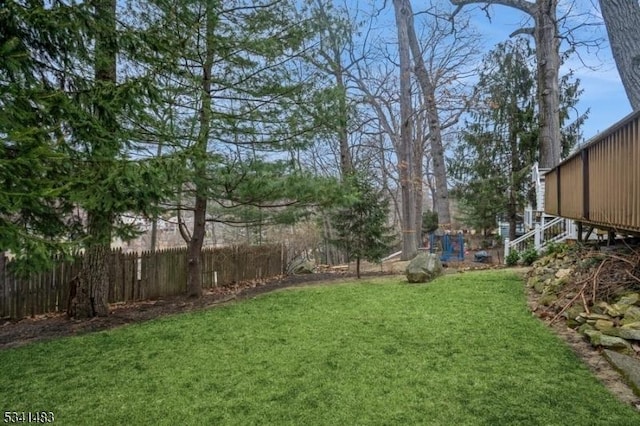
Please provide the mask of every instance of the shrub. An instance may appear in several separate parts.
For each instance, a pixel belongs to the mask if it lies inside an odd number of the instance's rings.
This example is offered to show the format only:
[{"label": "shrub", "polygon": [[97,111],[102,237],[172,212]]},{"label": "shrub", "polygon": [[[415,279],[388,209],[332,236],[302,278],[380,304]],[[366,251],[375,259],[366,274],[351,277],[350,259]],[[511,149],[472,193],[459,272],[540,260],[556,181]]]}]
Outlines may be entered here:
[{"label": "shrub", "polygon": [[564,243],[550,242],[545,248],[545,254],[548,255],[561,254],[566,253],[569,249],[569,248],[568,244]]},{"label": "shrub", "polygon": [[521,257],[522,263],[527,266],[528,266],[534,263],[539,257],[539,255],[536,249],[531,247],[522,252]]},{"label": "shrub", "polygon": [[520,259],[520,254],[517,250],[514,250],[510,251],[506,258],[506,262],[507,266],[514,266],[517,264]]}]

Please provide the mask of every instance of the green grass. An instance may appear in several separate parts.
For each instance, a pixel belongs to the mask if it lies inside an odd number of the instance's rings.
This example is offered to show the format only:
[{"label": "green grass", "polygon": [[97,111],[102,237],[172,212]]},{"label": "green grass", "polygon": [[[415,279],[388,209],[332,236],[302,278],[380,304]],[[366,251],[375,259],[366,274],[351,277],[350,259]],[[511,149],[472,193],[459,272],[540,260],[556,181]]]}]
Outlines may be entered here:
[{"label": "green grass", "polygon": [[45,410],[55,412],[56,424],[71,425],[161,424],[174,425],[252,424],[333,425],[371,424],[486,425],[640,425],[640,415],[614,398],[560,340],[527,312],[522,280],[508,270],[448,275],[426,285],[407,285],[400,277],[282,291],[215,309],[170,317],[110,331],[47,342],[0,352],[0,410],[25,411]]}]

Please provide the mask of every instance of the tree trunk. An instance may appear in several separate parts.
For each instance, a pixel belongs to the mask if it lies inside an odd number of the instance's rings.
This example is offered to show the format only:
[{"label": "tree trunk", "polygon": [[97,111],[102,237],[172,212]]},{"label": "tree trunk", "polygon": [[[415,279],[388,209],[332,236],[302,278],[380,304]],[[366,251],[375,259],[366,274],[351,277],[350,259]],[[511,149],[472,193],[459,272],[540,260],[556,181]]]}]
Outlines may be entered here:
[{"label": "tree trunk", "polygon": [[452,4],[461,7],[465,5],[480,3],[493,3],[515,8],[531,16],[534,20],[533,34],[536,44],[536,53],[540,126],[539,142],[540,146],[539,163],[541,168],[553,168],[559,163],[561,156],[561,138],[559,112],[559,81],[558,77],[560,64],[558,27],[556,17],[558,0],[537,0],[533,3],[522,0],[494,0],[490,1],[470,0],[450,0]]},{"label": "tree trunk", "polygon": [[413,190],[414,179],[412,175],[413,165],[413,132],[411,96],[411,69],[406,15],[411,12],[405,6],[403,0],[393,0],[398,36],[398,44],[400,63],[400,139],[398,155],[400,181],[402,198],[401,202],[402,247],[401,260],[411,260],[417,253],[417,243],[415,226],[416,222],[415,215],[415,194]]},{"label": "tree trunk", "polygon": [[426,69],[417,37],[415,31],[413,14],[409,0],[404,0],[404,8],[409,12],[405,15],[408,40],[415,67],[416,76],[422,92],[427,118],[433,170],[436,186],[436,196],[434,200],[434,208],[438,215],[439,224],[449,225],[451,221],[446,169],[444,150],[442,142],[442,133],[436,99],[436,88]]},{"label": "tree trunk", "polygon": [[359,279],[361,278],[360,265],[361,267],[360,256],[357,256],[356,259],[356,271],[357,279]]},{"label": "tree trunk", "polygon": [[338,129],[339,145],[341,172],[343,177],[344,177],[353,173],[353,165],[348,142],[348,119],[347,96],[347,91],[344,82],[344,78],[341,60],[339,56],[339,52],[336,52],[335,60],[338,68],[335,72],[336,83],[340,92],[339,105],[340,113]]},{"label": "tree trunk", "polygon": [[434,178],[435,182],[435,189],[434,208],[438,215],[438,220],[439,224],[448,225],[451,223],[450,207],[445,158],[437,106],[435,100],[435,87],[429,86],[431,92],[425,96],[425,100],[430,131],[430,144]]},{"label": "tree trunk", "polygon": [[536,50],[538,81],[538,94],[540,125],[540,133],[539,137],[540,145],[540,168],[553,168],[560,162],[561,154],[561,140],[559,110],[559,69],[560,65],[559,44],[556,16],[557,0],[537,0],[534,15],[535,26],[534,31]]},{"label": "tree trunk", "polygon": [[84,319],[99,316],[105,316],[109,315],[108,294],[109,288],[108,263],[110,252],[110,229],[112,221],[100,214],[88,213],[89,229],[89,242],[84,251],[81,269],[76,281],[72,285],[71,292],[72,296],[67,311],[69,316],[78,319]]},{"label": "tree trunk", "polygon": [[[81,270],[78,278],[74,296],[70,301],[68,315],[76,319],[98,316],[107,316],[109,312],[108,299],[108,264],[114,215],[111,210],[87,210],[87,220],[88,236]],[[94,81],[113,85],[117,83],[116,5],[116,0],[95,0],[93,4],[94,10],[94,18],[97,24],[94,35],[95,46],[94,55]],[[109,162],[118,154],[111,144],[98,140],[92,144],[91,155],[102,162],[91,170],[93,180],[100,186],[107,180]],[[117,124],[114,112],[107,110],[99,104],[94,104],[94,114],[104,129],[115,134],[117,130]]]},{"label": "tree trunk", "polygon": [[75,308],[74,318],[88,318],[96,316],[105,316],[109,315],[108,296],[109,283],[108,270],[108,262],[110,250],[109,245],[103,244],[99,244],[90,247],[85,251],[82,266],[82,274],[80,277],[77,294],[78,302]]},{"label": "tree trunk", "polygon": [[188,245],[187,260],[187,291],[189,297],[202,297],[202,271],[201,252],[205,235],[206,217],[206,210],[207,202],[206,197],[197,195],[195,200],[194,221],[193,231]]},{"label": "tree trunk", "polygon": [[612,52],[629,101],[634,111],[640,109],[640,5],[637,1],[623,0],[600,0],[600,6],[607,31]]},{"label": "tree trunk", "polygon": [[[416,224],[415,222],[416,238],[418,247],[423,247],[422,232],[422,220],[424,197],[424,191],[422,178],[423,174],[422,163],[422,155],[418,154],[418,152],[425,152],[421,147],[417,147],[414,157],[414,169],[413,173],[415,177],[414,180],[415,202],[415,213],[414,213]],[[416,145],[422,145],[421,143]]]},{"label": "tree trunk", "polygon": [[212,96],[211,92],[212,76],[215,48],[215,29],[217,18],[212,2],[207,2],[206,15],[206,24],[205,53],[202,68],[201,91],[200,89],[201,105],[199,113],[199,133],[193,151],[192,161],[194,169],[193,182],[195,189],[195,204],[193,222],[193,229],[188,243],[187,264],[187,292],[190,297],[202,297],[202,275],[201,252],[205,235],[208,187],[207,182],[207,151],[211,125],[212,109]]}]

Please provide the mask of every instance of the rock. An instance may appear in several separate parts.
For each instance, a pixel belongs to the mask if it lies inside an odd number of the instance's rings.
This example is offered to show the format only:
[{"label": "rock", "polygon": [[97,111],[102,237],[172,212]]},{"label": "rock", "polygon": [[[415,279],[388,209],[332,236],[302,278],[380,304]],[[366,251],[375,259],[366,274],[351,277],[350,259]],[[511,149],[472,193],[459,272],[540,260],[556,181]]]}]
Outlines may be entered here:
[{"label": "rock", "polygon": [[640,307],[634,306],[630,306],[626,311],[622,320],[622,324],[626,324],[634,322],[640,322]]},{"label": "rock", "polygon": [[609,320],[603,320],[601,319],[596,321],[594,325],[595,329],[605,332],[611,329],[615,326],[614,325],[613,321]]},{"label": "rock", "polygon": [[588,337],[588,333],[592,331],[595,331],[591,325],[586,323],[585,323],[579,326],[577,330],[580,334],[582,334]]},{"label": "rock", "polygon": [[611,316],[612,317],[618,317],[622,316],[622,312],[621,311],[618,307],[614,305],[612,306],[605,302],[601,302],[597,304],[597,305],[607,315]]},{"label": "rock", "polygon": [[640,341],[640,330],[635,329],[631,329],[619,328],[619,337],[629,340]]},{"label": "rock", "polygon": [[632,350],[630,343],[623,339],[618,337],[606,335],[599,331],[588,331],[584,333],[589,337],[590,343],[594,346],[600,346],[606,348],[631,352]]},{"label": "rock", "polygon": [[616,352],[604,349],[603,354],[604,356],[615,369],[619,371],[633,390],[636,395],[640,396],[640,362],[633,358]]},{"label": "rock", "polygon": [[[617,303],[613,304],[610,308],[611,313],[619,313],[615,316],[626,316],[627,312],[632,307],[637,304],[640,297],[639,293],[631,293],[624,296],[619,299]],[[631,315],[634,315],[633,309]]]},{"label": "rock", "polygon": [[536,278],[533,283],[533,288],[534,288],[536,292],[541,293],[544,291],[545,283],[546,282],[539,278]]},{"label": "rock", "polygon": [[439,258],[436,254],[428,253],[419,253],[408,265],[405,272],[409,283],[423,283],[433,279],[442,274],[443,267]]},{"label": "rock", "polygon": [[591,307],[591,312],[594,314],[599,314],[603,315],[605,314],[604,310],[597,305],[595,305]]},{"label": "rock", "polygon": [[527,287],[531,288],[535,288],[536,283],[537,283],[540,281],[538,276],[528,276],[526,282]]},{"label": "rock", "polygon": [[600,338],[602,334],[601,332],[596,330],[591,326],[588,324],[584,324],[586,325],[581,326],[579,330],[581,330],[581,333],[586,336],[589,340],[591,344],[596,345],[595,341],[599,341]]},{"label": "rock", "polygon": [[555,273],[555,277],[558,279],[562,279],[568,277],[573,272],[572,269],[567,269],[560,269]]},{"label": "rock", "polygon": [[588,320],[613,320],[610,316],[602,314],[592,313],[582,313],[581,316]]},{"label": "rock", "polygon": [[562,279],[550,279],[547,281],[545,281],[545,285],[543,293],[547,294],[552,293],[556,294],[557,293],[564,287],[566,283],[566,279],[564,278],[560,278]]},{"label": "rock", "polygon": [[622,297],[617,303],[621,305],[636,305],[640,304],[640,294],[638,293],[631,293],[627,295]]},{"label": "rock", "polygon": [[622,338],[626,340],[633,340],[640,341],[640,330],[625,328],[620,327],[616,327],[610,329],[602,330],[603,333],[609,335]]},{"label": "rock", "polygon": [[616,303],[611,306],[612,310],[612,312],[617,312],[620,314],[616,316],[624,316],[626,312],[632,305],[620,304],[621,303]]},{"label": "rock", "polygon": [[620,328],[627,329],[631,329],[640,330],[640,322],[632,322],[630,323],[625,324]]},{"label": "rock", "polygon": [[571,319],[574,320],[576,323],[581,324],[585,324],[587,320],[583,317],[580,315],[577,316]]},{"label": "rock", "polygon": [[582,322],[583,324],[586,320],[580,315],[583,313],[583,308],[578,304],[574,304],[568,308],[563,314],[565,318],[570,319],[577,320],[579,316],[582,320],[581,324]]},{"label": "rock", "polygon": [[310,274],[314,273],[314,264],[309,261],[299,261],[292,264],[289,268],[289,273],[296,275],[305,274]]}]

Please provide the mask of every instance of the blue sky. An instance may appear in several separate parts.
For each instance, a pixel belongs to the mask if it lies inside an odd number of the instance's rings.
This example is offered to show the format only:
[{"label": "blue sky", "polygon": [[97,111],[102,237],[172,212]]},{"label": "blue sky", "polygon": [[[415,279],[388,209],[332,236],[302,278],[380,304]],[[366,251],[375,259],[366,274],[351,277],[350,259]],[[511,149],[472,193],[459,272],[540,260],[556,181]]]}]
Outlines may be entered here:
[{"label": "blue sky", "polygon": [[[576,0],[578,6],[586,7],[585,12],[591,13],[590,22],[603,24],[583,31],[577,36],[587,38],[601,37],[603,41],[599,49],[589,49],[583,48],[579,50],[580,56],[586,67],[575,54],[563,67],[562,72],[572,68],[576,77],[580,79],[584,91],[580,98],[578,109],[581,113],[590,108],[589,117],[583,127],[583,136],[587,140],[619,121],[632,111],[627,98],[611,53],[607,38],[605,29],[598,10],[593,8],[590,3],[583,0]],[[491,45],[507,39],[510,33],[521,26],[526,17],[525,13],[503,6],[492,6],[491,11],[492,19],[490,23],[484,12],[475,8],[473,21],[481,33],[487,36],[487,49],[491,49]],[[417,11],[421,2],[414,2]],[[561,1],[560,14],[564,3],[569,3]]]},{"label": "blue sky", "polygon": [[[593,40],[599,38],[601,42],[598,49],[581,47],[578,50],[579,56],[575,54],[562,66],[561,75],[572,69],[575,78],[580,78],[582,91],[576,114],[589,110],[589,116],[582,129],[583,137],[585,141],[590,139],[622,119],[632,111],[628,101],[609,47],[606,31],[599,10],[592,4],[598,1],[572,0],[559,0],[558,16],[563,16],[571,5],[568,21],[568,25],[575,26],[586,21],[590,24],[573,33],[578,40]],[[487,53],[498,43],[507,40],[512,32],[524,26],[531,26],[531,20],[526,14],[513,8],[493,4],[489,9],[491,20],[487,18],[486,13],[479,8],[483,5],[468,5],[463,9],[472,15],[471,23],[482,36],[485,48],[483,53]],[[393,14],[392,0],[352,0],[343,0],[348,7],[366,9],[371,7],[381,12],[375,27],[390,40],[395,40],[395,24]],[[446,8],[451,7],[449,0],[411,0],[413,9],[416,14],[427,9],[430,4],[439,4]],[[416,28],[419,32],[419,18],[416,18]]]}]

